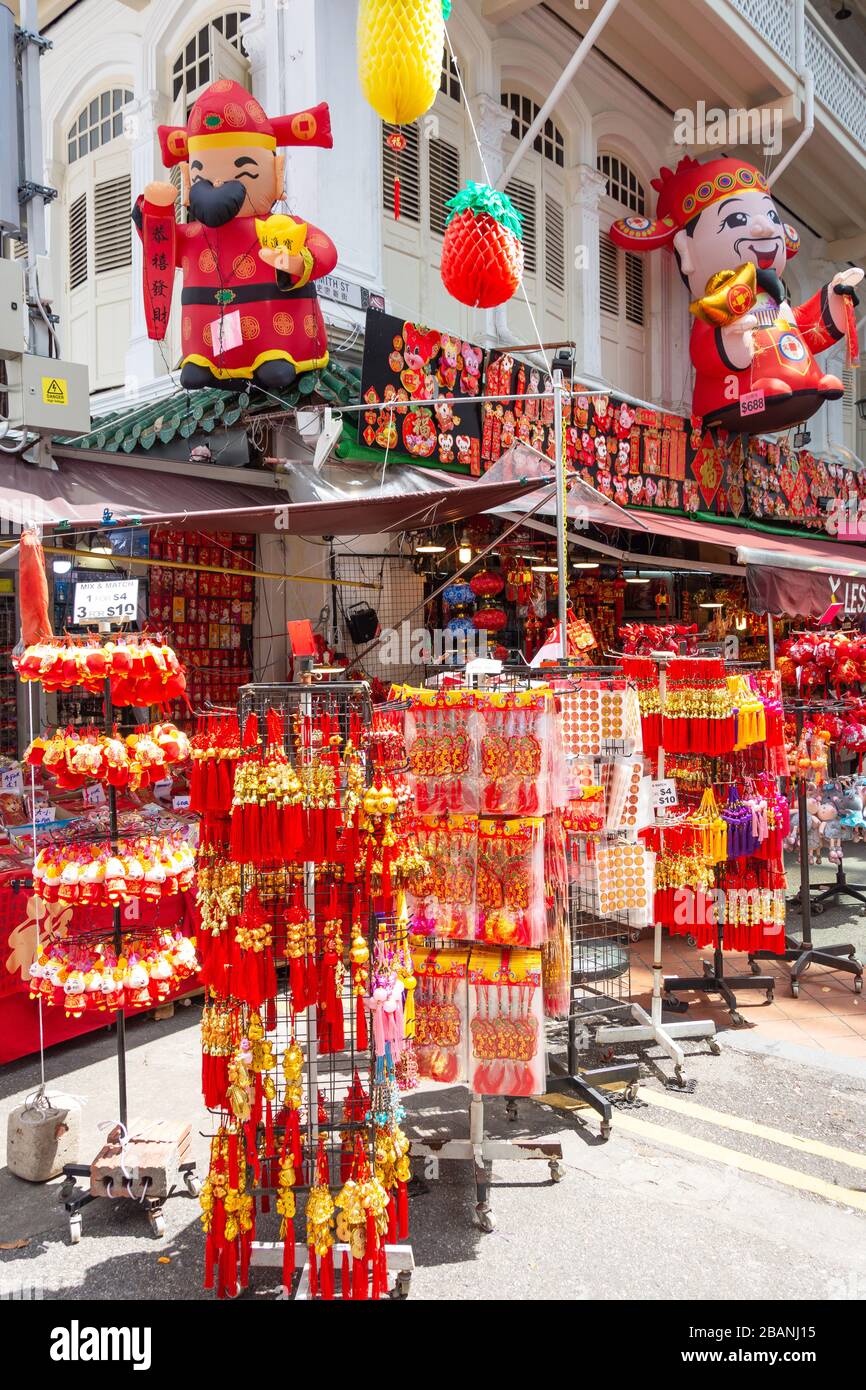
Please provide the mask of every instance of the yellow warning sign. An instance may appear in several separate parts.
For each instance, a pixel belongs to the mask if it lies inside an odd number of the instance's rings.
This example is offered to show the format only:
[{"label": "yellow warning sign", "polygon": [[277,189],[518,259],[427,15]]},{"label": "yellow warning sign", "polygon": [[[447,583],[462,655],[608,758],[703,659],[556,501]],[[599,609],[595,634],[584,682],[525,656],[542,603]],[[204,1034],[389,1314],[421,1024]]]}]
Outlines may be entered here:
[{"label": "yellow warning sign", "polygon": [[68,386],[67,379],[47,376],[42,376],[42,393],[43,403],[53,405],[64,406],[68,405]]}]

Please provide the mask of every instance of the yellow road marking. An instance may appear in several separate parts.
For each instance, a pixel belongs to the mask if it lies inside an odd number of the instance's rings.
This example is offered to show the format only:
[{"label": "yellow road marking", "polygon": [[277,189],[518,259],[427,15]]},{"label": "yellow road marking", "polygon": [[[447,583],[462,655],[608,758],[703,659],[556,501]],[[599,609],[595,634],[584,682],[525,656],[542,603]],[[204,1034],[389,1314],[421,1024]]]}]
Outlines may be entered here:
[{"label": "yellow road marking", "polygon": [[769,1126],[694,1103],[669,1092],[659,1092],[641,1087],[639,1094],[643,1101],[677,1113],[727,1129],[757,1137],[800,1152],[831,1160],[866,1172],[866,1155],[825,1144],[818,1140],[796,1136]]},{"label": "yellow road marking", "polygon": [[614,1119],[615,1129],[649,1141],[675,1148],[714,1162],[775,1181],[781,1185],[817,1195],[827,1200],[866,1212],[866,1193],[843,1187],[764,1159],[759,1158],[643,1120],[626,1113],[618,1112]]}]

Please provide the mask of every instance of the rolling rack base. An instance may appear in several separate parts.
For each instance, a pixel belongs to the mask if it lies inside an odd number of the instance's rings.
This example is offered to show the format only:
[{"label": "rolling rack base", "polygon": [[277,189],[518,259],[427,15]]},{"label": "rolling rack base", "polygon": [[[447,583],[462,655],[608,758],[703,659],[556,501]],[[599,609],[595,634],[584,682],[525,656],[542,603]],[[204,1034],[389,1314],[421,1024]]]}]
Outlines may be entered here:
[{"label": "rolling rack base", "polygon": [[[639,1004],[631,1003],[631,1011],[636,1024],[628,1025],[601,1026],[596,1032],[595,1039],[598,1044],[609,1045],[624,1043],[655,1043],[674,1061],[675,1080],[678,1085],[685,1085],[685,1054],[676,1039],[708,1039],[711,1052],[718,1055],[719,1047],[715,1039],[716,1027],[712,1020],[687,1020],[668,1022],[657,1021]],[[674,1008],[680,1001],[673,1001]],[[667,989],[667,977],[664,984]]]},{"label": "rolling rack base", "polygon": [[714,953],[712,962],[703,961],[703,974],[694,976],[666,976],[663,983],[666,992],[674,992],[694,990],[704,994],[718,994],[729,1009],[733,1024],[743,1024],[746,1020],[739,1012],[735,989],[764,990],[768,1002],[772,1002],[776,983],[775,976],[756,974],[725,977],[722,950],[717,948]]},{"label": "rolling rack base", "polygon": [[[132,1201],[146,1212],[154,1237],[161,1238],[165,1233],[163,1203],[181,1184],[190,1196],[198,1198],[202,1185],[193,1160],[187,1160],[189,1126],[184,1126],[185,1132],[180,1139],[167,1137],[166,1130],[176,1127],[161,1121],[149,1124],[140,1124],[130,1138],[130,1177],[125,1175],[123,1166],[124,1154],[118,1145],[108,1142],[90,1165],[72,1164],[63,1166],[64,1182],[61,1190],[68,1219],[70,1243],[79,1244],[82,1232],[82,1210],[92,1202],[99,1200]],[[77,1188],[77,1178],[87,1179],[88,1189]]]},{"label": "rolling rack base", "polygon": [[818,947],[809,942],[786,938],[786,949],[779,955],[768,952],[754,952],[748,957],[754,974],[758,972],[757,960],[769,960],[790,963],[792,967],[789,976],[792,995],[798,998],[800,977],[814,964],[838,971],[854,974],[853,989],[856,994],[862,993],[864,966],[856,957],[855,948],[852,943],[836,943]]},{"label": "rolling rack base", "polygon": [[[408,1297],[415,1265],[412,1247],[408,1245],[385,1245],[385,1251],[389,1281],[388,1296],[393,1299],[404,1299]],[[275,1267],[282,1270],[283,1260],[283,1243],[253,1241],[251,1253],[250,1267]],[[300,1278],[292,1301],[312,1301],[309,1277],[308,1250],[306,1245],[296,1242],[295,1249],[296,1268],[300,1271]],[[336,1243],[333,1248],[335,1266],[339,1268],[343,1253],[351,1253],[347,1245]],[[280,1298],[289,1299],[290,1293],[283,1287]]]},{"label": "rolling rack base", "polygon": [[[469,1107],[469,1121],[470,1131],[468,1139],[411,1140],[409,1155],[433,1161],[434,1169],[441,1159],[473,1163],[476,1192],[475,1212],[478,1226],[484,1233],[491,1233],[495,1228],[495,1217],[490,1205],[490,1193],[493,1177],[493,1161],[538,1161],[547,1163],[551,1181],[558,1182],[565,1176],[561,1143],[554,1141],[539,1141],[532,1138],[513,1140],[491,1138],[484,1133],[484,1097],[473,1094]],[[516,1099],[507,1098],[506,1112],[511,1120],[517,1117]],[[424,1176],[431,1176],[431,1169]]]},{"label": "rolling rack base", "polygon": [[601,1138],[606,1141],[610,1136],[613,1110],[611,1097],[604,1088],[609,1087],[624,1091],[628,1100],[636,1099],[640,1068],[637,1063],[622,1063],[607,1066],[582,1069],[550,1078],[546,1095],[569,1095],[594,1110],[601,1119],[600,1132]]}]

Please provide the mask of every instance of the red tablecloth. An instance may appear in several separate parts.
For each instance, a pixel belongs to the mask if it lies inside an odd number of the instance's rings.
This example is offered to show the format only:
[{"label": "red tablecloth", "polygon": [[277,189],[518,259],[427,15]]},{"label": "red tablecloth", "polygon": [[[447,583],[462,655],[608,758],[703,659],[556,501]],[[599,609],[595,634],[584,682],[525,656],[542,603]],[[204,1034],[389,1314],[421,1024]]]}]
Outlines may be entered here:
[{"label": "red tablecloth", "polygon": [[[36,929],[35,901],[29,891],[15,890],[11,885],[12,873],[0,875],[0,1065],[39,1049],[39,1005],[29,998],[29,967],[35,955]],[[195,893],[191,891],[155,904],[141,904],[140,925],[180,926],[187,934],[194,934],[196,927]],[[111,1014],[85,1014],[79,1019],[67,1017],[62,1007],[53,1006],[42,1009],[44,1044],[48,1046],[106,1026],[111,1022]],[[43,906],[40,914],[44,929],[45,913],[60,926],[71,919],[72,911],[59,905]],[[199,976],[193,976],[183,981],[169,999],[189,993],[199,985]],[[104,917],[107,928],[111,921],[111,908],[96,910]],[[146,1007],[127,1010],[127,1016],[148,1011]],[[97,915],[91,910],[90,921]]]}]

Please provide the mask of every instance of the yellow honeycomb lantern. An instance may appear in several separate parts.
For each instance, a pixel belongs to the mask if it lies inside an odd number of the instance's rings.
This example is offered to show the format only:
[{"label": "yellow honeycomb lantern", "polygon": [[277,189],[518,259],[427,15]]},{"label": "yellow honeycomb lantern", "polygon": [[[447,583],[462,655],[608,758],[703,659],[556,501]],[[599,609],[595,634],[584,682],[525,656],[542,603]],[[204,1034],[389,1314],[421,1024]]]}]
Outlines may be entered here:
[{"label": "yellow honeycomb lantern", "polygon": [[396,125],[410,124],[431,108],[439,88],[445,37],[445,25],[442,0],[361,0],[358,18],[358,56],[360,84],[366,99],[384,122]]},{"label": "yellow honeycomb lantern", "polygon": [[284,249],[293,255],[298,254],[304,246],[307,232],[307,224],[296,220],[284,214],[272,214],[266,219],[255,219],[255,229],[260,244],[263,248]]}]

